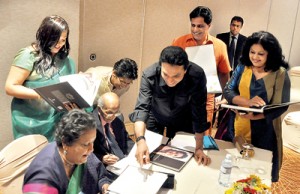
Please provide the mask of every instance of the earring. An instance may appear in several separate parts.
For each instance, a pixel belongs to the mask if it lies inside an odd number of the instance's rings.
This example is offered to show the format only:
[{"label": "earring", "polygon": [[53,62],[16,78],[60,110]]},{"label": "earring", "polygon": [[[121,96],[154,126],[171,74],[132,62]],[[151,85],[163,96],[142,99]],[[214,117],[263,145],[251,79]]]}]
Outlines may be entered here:
[{"label": "earring", "polygon": [[63,151],[64,155],[67,155],[67,151],[65,150]]}]

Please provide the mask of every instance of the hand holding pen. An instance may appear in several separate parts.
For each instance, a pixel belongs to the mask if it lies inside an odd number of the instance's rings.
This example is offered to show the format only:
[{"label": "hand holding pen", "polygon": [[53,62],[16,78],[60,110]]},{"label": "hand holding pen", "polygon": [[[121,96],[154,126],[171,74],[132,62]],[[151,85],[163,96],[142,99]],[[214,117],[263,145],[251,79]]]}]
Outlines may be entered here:
[{"label": "hand holding pen", "polygon": [[116,155],[111,154],[107,153],[107,154],[103,156],[102,162],[107,165],[111,165],[116,163],[119,159]]}]

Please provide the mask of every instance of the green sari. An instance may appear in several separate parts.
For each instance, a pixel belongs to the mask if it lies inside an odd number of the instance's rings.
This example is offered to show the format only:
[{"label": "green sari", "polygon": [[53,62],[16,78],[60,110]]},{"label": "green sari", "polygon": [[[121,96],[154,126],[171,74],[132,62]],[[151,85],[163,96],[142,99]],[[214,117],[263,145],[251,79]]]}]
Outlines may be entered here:
[{"label": "green sari", "polygon": [[83,193],[81,189],[81,182],[85,166],[85,164],[80,164],[82,165],[78,165],[75,169],[69,182],[67,192],[66,190],[66,194],[79,194]]},{"label": "green sari", "polygon": [[[25,99],[13,98],[11,105],[12,121],[13,130],[14,138],[16,139],[23,136],[31,134],[40,134],[45,136],[50,142],[54,140],[55,125],[60,119],[63,113],[59,113],[53,108],[44,100],[29,99]],[[64,75],[75,74],[75,65],[73,60],[68,57],[64,60],[56,59],[57,73],[52,76],[42,76],[36,73],[33,69],[33,64],[36,59],[29,46],[28,48],[21,49],[14,59],[13,65],[31,71],[30,75],[24,83],[23,86],[30,88],[35,88],[54,84],[59,82],[59,77]],[[52,71],[51,69],[48,71]]]}]

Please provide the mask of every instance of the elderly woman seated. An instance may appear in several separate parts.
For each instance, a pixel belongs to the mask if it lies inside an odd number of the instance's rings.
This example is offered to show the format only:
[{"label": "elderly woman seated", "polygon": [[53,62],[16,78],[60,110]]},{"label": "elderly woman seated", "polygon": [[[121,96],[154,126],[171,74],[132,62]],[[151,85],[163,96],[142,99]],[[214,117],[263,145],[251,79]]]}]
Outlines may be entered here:
[{"label": "elderly woman seated", "polygon": [[93,143],[96,137],[96,124],[92,115],[77,109],[73,109],[65,115],[57,125],[55,136],[56,141],[47,145],[36,157],[32,162],[26,172],[24,178],[23,193],[63,194],[68,193],[84,193],[89,194],[106,193],[108,187],[111,182],[111,180],[107,178],[107,172],[103,165],[93,153]]}]

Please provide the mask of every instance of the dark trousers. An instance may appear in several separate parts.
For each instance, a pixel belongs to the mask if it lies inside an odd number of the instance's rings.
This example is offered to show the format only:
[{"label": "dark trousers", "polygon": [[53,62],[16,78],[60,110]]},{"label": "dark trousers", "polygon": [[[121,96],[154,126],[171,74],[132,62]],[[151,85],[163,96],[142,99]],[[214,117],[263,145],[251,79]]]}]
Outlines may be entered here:
[{"label": "dark trousers", "polygon": [[163,122],[158,119],[160,118],[155,118],[153,114],[150,112],[148,120],[147,119],[146,125],[147,129],[160,134],[163,135],[165,127],[166,129],[166,136],[170,138],[173,138],[176,134],[176,132],[181,131],[182,131],[190,133],[194,133],[194,131],[192,125],[192,119],[191,114],[181,114],[183,115],[177,118],[171,119],[167,122],[165,121]]}]

